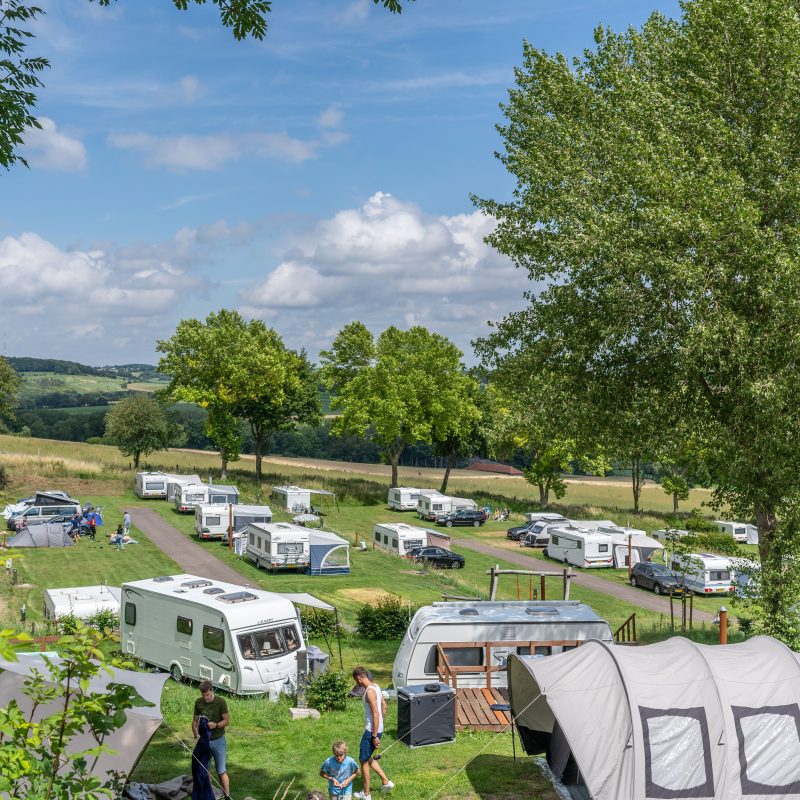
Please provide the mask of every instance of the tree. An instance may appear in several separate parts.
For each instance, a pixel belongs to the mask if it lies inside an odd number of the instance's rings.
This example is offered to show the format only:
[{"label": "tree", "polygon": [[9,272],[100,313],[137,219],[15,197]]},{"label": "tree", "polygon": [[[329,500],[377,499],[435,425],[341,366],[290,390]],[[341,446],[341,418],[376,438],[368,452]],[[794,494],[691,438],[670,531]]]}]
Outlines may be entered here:
[{"label": "tree", "polygon": [[123,455],[133,457],[134,468],[138,469],[141,456],[166,449],[175,441],[177,432],[175,426],[162,406],[149,396],[144,394],[137,394],[116,404],[106,415],[106,435],[119,449]]},{"label": "tree", "polygon": [[221,480],[227,479],[227,467],[229,462],[239,460],[243,439],[240,420],[221,405],[213,404],[209,408],[205,426],[206,434],[218,447],[221,459]]},{"label": "tree", "polygon": [[[25,130],[31,127],[42,128],[32,112],[36,102],[36,91],[44,86],[39,75],[51,65],[45,57],[27,57],[24,52],[33,35],[27,28],[45,11],[22,0],[1,0],[0,5],[0,165],[8,169],[17,162],[27,165],[27,161],[16,152],[22,144]],[[237,41],[251,37],[260,41],[264,38],[268,27],[267,15],[271,10],[272,0],[210,0],[218,8],[223,26],[230,29]],[[393,14],[402,13],[402,0],[372,0],[377,5],[381,5]],[[171,0],[176,9],[186,11],[191,4],[204,5],[207,0]],[[116,0],[97,0],[100,6],[109,6]]]},{"label": "tree", "polygon": [[598,28],[595,48],[574,61],[524,45],[523,62],[505,108],[503,162],[518,181],[511,201],[476,200],[499,223],[490,241],[545,288],[529,295],[529,308],[506,317],[484,346],[526,353],[530,363],[563,371],[578,396],[602,409],[613,395],[635,390],[654,400],[661,412],[687,421],[706,452],[718,502],[758,521],[766,629],[793,645],[799,643],[793,571],[798,570],[796,513],[800,487],[795,457],[800,448],[800,236],[800,81],[800,3],[765,0],[698,0],[682,4],[682,19],[674,22],[654,13],[641,29],[619,34]]},{"label": "tree", "polygon": [[464,373],[461,351],[447,339],[420,326],[403,331],[391,326],[375,340],[363,323],[354,322],[345,326],[335,337],[330,350],[321,352],[323,384],[333,395],[331,407],[342,412],[333,422],[333,431],[338,434],[346,432],[363,435],[370,431],[392,471],[391,486],[398,486],[398,463],[406,445],[420,442],[431,443],[437,430],[442,440],[459,429],[470,415],[466,413],[463,392],[469,391],[470,381]]},{"label": "tree", "polygon": [[8,419],[13,417],[13,413],[17,403],[17,398],[21,383],[20,377],[5,358],[0,355],[0,421],[4,418]]},{"label": "tree", "polygon": [[224,465],[240,449],[241,441],[234,420],[242,419],[250,426],[256,457],[256,480],[261,481],[263,453],[271,435],[278,430],[292,428],[298,423],[317,424],[322,419],[316,375],[304,352],[297,353],[286,348],[279,334],[259,320],[245,321],[237,312],[224,309],[208,316],[204,322],[193,319],[181,321],[171,339],[157,342],[157,350],[165,355],[158,364],[159,372],[171,376],[166,392],[173,399],[195,403],[209,410],[208,436],[219,446]]}]

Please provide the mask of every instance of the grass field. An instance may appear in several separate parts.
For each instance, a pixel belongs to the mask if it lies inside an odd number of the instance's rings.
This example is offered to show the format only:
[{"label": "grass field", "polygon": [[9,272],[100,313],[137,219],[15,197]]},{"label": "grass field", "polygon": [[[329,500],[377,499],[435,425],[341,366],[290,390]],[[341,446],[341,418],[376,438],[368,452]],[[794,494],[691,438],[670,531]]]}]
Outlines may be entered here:
[{"label": "grass field", "polygon": [[22,390],[23,396],[34,396],[46,393],[64,391],[70,391],[80,393],[92,393],[115,392],[124,390],[126,379],[89,375],[72,375],[56,373],[38,372],[27,372],[22,374],[23,379]]}]

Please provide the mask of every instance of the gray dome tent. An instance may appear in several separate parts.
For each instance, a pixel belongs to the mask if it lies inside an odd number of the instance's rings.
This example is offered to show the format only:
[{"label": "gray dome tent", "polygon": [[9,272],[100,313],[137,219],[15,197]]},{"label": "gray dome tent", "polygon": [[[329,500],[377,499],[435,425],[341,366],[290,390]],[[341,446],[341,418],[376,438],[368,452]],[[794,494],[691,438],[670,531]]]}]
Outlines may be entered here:
[{"label": "gray dome tent", "polygon": [[680,637],[644,647],[629,648],[593,640],[572,651],[545,658],[509,657],[509,689],[512,708],[527,753],[546,752],[549,765],[574,797],[595,800],[648,800],[652,798],[704,798],[718,800],[800,798],[800,657],[776,640],[760,636],[739,644],[723,646],[698,645]]},{"label": "gray dome tent", "polygon": [[68,547],[73,545],[73,541],[67,531],[61,523],[42,523],[23,528],[15,535],[7,540],[7,547]]}]

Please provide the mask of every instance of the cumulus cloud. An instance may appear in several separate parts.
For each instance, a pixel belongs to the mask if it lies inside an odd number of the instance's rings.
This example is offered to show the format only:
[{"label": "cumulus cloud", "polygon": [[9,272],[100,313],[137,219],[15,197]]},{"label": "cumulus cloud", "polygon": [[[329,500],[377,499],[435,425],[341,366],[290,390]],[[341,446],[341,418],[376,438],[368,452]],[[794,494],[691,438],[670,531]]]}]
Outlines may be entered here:
[{"label": "cumulus cloud", "polygon": [[32,167],[52,171],[80,171],[86,168],[87,162],[87,155],[85,147],[80,140],[66,134],[58,129],[56,123],[48,117],[38,117],[41,128],[29,127],[26,131],[24,137],[24,155]]}]

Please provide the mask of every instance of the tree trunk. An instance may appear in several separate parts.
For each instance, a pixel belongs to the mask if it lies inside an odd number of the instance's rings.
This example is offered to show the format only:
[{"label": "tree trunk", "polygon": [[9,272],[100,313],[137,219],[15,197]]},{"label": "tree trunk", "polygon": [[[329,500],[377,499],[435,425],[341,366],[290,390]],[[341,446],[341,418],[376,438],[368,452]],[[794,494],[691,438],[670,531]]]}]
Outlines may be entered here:
[{"label": "tree trunk", "polygon": [[634,503],[633,511],[635,515],[639,513],[639,504],[642,485],[641,470],[641,460],[640,456],[634,456],[632,460],[632,488]]},{"label": "tree trunk", "polygon": [[221,455],[221,470],[220,477],[221,481],[227,480],[227,470],[228,462],[227,458],[223,455]]},{"label": "tree trunk", "polygon": [[549,506],[549,485],[546,483],[540,483],[538,484],[540,499],[540,508],[545,509]]},{"label": "tree trunk", "polygon": [[451,451],[448,455],[448,459],[442,483],[440,489],[440,494],[446,494],[446,492],[450,474],[456,463],[457,454],[455,451]]},{"label": "tree trunk", "polygon": [[394,488],[399,485],[398,476],[398,469],[400,458],[405,447],[405,442],[401,440],[396,440],[392,446],[386,448],[385,453],[388,461],[391,466],[391,481],[390,488]]},{"label": "tree trunk", "polygon": [[677,492],[673,492],[673,514],[677,514],[679,510],[679,497]]},{"label": "tree trunk", "polygon": [[135,451],[133,455],[134,461],[134,469],[139,470],[140,456],[141,455],[139,451]]},{"label": "tree trunk", "polygon": [[759,537],[758,549],[761,566],[761,583],[760,600],[764,610],[764,619],[767,624],[767,632],[779,636],[782,628],[781,621],[785,618],[788,607],[795,602],[795,598],[785,598],[781,579],[782,569],[780,549],[775,547],[775,536],[777,529],[777,517],[773,501],[755,505],[755,514]]},{"label": "tree trunk", "polygon": [[266,434],[261,426],[251,426],[251,431],[253,435],[256,462],[255,477],[256,482],[260,485],[262,478],[262,468],[263,448],[266,438]]}]

